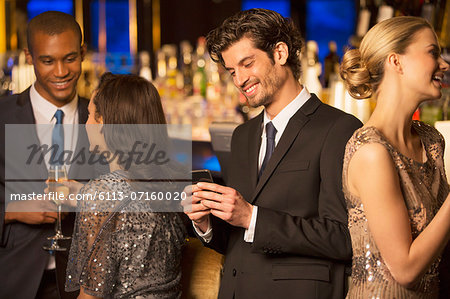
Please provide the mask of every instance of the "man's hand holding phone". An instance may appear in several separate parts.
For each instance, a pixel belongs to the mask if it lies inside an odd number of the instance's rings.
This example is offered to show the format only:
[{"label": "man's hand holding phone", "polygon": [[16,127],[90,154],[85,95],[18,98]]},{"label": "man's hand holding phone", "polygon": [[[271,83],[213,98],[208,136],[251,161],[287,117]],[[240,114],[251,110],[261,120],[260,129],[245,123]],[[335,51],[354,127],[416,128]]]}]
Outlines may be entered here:
[{"label": "man's hand holding phone", "polygon": [[[248,229],[251,219],[253,208],[251,204],[246,201],[238,191],[232,188],[219,185],[212,182],[212,178],[209,171],[200,171],[192,172],[193,180],[193,184],[187,193],[191,195],[191,204],[189,207],[185,206],[185,212],[188,216],[203,233],[206,232],[209,226],[209,213],[229,223],[234,226],[242,227]],[[207,179],[209,174],[210,180]]]},{"label": "man's hand holding phone", "polygon": [[205,208],[210,209],[209,212],[213,215],[225,221],[234,226],[241,227],[248,229],[251,221],[253,206],[243,198],[243,196],[236,190],[232,188],[212,183],[203,182],[199,182],[192,191],[193,191],[192,197],[199,201]]}]

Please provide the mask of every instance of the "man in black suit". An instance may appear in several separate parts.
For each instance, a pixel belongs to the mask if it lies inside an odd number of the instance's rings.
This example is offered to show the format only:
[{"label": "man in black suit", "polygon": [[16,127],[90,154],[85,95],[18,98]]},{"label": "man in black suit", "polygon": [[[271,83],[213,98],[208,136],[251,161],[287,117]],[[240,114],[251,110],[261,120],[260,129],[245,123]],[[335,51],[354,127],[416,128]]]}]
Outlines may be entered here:
[{"label": "man in black suit", "polygon": [[253,9],[238,13],[224,21],[222,25],[207,35],[207,46],[212,58],[223,65],[230,73],[236,86],[245,96],[252,107],[264,105],[264,111],[260,115],[236,128],[233,134],[231,145],[231,161],[229,167],[228,187],[210,183],[199,183],[193,186],[192,207],[186,213],[194,223],[195,230],[205,244],[226,256],[219,298],[344,298],[346,293],[346,277],[352,253],[350,237],[347,227],[347,216],[341,181],[344,150],[347,141],[355,130],[362,125],[355,117],[324,104],[299,83],[300,69],[299,55],[302,45],[300,33],[289,20],[272,11],[261,9]]},{"label": "man in black suit", "polygon": [[[34,84],[22,93],[4,98],[0,100],[1,140],[5,141],[5,124],[55,124],[55,112],[61,109],[63,113],[63,124],[73,124],[71,132],[65,132],[66,136],[72,132],[74,137],[65,146],[66,150],[74,151],[80,148],[83,140],[87,140],[85,130],[74,125],[85,122],[88,116],[87,110],[88,100],[78,97],[76,90],[77,81],[81,73],[81,65],[85,52],[80,27],[73,17],[65,13],[49,11],[41,14],[32,19],[28,25],[27,34],[28,47],[25,51],[27,62],[33,65],[36,77]],[[5,205],[5,161],[9,162],[10,157],[5,157],[5,150],[3,146],[0,150],[0,166],[1,170],[0,185],[0,279],[2,286],[0,290],[0,298],[75,298],[78,294],[64,293],[65,274],[67,259],[67,253],[56,252],[56,262],[47,251],[43,250],[43,245],[48,243],[47,237],[54,235],[54,225],[56,214],[50,202],[38,202],[42,212],[30,212],[33,208],[16,202]],[[40,193],[44,193],[45,181],[48,175],[46,162],[31,168],[27,172],[27,177],[37,181],[37,186],[30,187]],[[92,171],[74,163],[69,168],[67,177],[75,179],[86,179]],[[36,133],[36,128],[31,128],[29,136],[18,136],[18,139],[39,145],[44,143],[49,144],[51,140],[42,141],[43,136]],[[63,230],[63,234],[71,236],[74,218],[70,215],[65,220],[68,230]],[[23,182],[22,189],[26,189],[33,183]],[[60,245],[70,248],[70,241]]]}]

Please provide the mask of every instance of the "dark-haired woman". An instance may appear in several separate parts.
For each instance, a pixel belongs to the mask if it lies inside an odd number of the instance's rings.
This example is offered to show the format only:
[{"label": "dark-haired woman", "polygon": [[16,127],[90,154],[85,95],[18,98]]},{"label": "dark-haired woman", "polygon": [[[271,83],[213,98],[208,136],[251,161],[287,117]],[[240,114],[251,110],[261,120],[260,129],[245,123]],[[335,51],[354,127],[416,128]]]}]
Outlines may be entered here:
[{"label": "dark-haired woman", "polygon": [[146,144],[150,142],[164,148],[168,136],[164,126],[165,120],[158,92],[150,82],[137,76],[104,74],[98,89],[94,92],[89,105],[89,116],[86,126],[91,148],[104,153],[109,163],[111,172],[87,183],[79,192],[85,200],[81,200],[78,207],[80,211],[77,215],[67,271],[66,291],[80,290],[79,298],[179,298],[181,293],[180,281],[181,275],[180,263],[182,246],[185,238],[184,226],[178,213],[168,212],[170,208],[149,206],[147,201],[138,200],[137,194],[147,194],[154,186],[144,182],[149,179],[163,177],[170,181],[171,174],[169,165],[160,166],[143,163],[138,159],[137,152],[144,153],[150,149]]}]

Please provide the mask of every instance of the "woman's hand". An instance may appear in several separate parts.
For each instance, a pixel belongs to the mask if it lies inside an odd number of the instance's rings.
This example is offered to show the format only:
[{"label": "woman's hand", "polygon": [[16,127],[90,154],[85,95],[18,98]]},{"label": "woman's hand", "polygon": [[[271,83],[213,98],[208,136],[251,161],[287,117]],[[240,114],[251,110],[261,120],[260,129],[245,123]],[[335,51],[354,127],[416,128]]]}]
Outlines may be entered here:
[{"label": "woman's hand", "polygon": [[186,200],[181,203],[183,207],[184,212],[201,232],[205,233],[209,227],[209,216],[211,212],[209,208],[205,207],[201,202],[201,198],[193,196],[193,192],[201,191],[197,185],[190,185],[185,187],[184,191],[188,196]]}]

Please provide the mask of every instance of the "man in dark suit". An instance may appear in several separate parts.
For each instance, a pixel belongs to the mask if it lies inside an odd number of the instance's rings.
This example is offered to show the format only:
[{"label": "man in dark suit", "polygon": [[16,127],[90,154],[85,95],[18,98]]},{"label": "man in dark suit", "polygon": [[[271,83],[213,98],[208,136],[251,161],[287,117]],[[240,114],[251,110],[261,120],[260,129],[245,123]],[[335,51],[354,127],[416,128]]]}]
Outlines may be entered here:
[{"label": "man in dark suit", "polygon": [[[59,12],[45,12],[32,19],[28,25],[27,34],[28,47],[25,51],[27,62],[33,65],[36,77],[34,84],[22,93],[0,99],[1,141],[5,140],[5,124],[55,124],[55,111],[62,110],[63,114],[62,124],[72,124],[85,123],[88,116],[87,110],[88,100],[78,97],[76,90],[77,81],[81,73],[81,63],[84,57],[85,47],[82,43],[82,37],[80,27],[72,16]],[[55,270],[55,261],[48,251],[43,250],[43,245],[49,242],[46,238],[54,234],[54,225],[56,214],[50,202],[25,203],[13,202],[5,205],[5,162],[9,163],[10,157],[5,157],[5,150],[3,146],[0,150],[0,197],[0,282],[0,298],[76,298],[77,294],[64,292],[65,274],[67,259],[67,252],[56,252],[56,274]],[[48,176],[47,165],[43,163],[27,170],[27,178],[37,181],[35,185],[26,181],[22,183],[23,190],[35,190],[39,193],[44,193],[45,181]],[[82,140],[88,140],[84,129],[72,126],[75,133],[72,144],[67,144],[65,149],[77,152],[82,146]],[[75,179],[87,179],[92,170],[74,163],[68,170],[68,177]],[[18,139],[37,145],[45,143],[34,127],[30,126],[29,135],[25,136],[19,133]],[[63,222],[63,234],[71,236],[74,217],[70,214]],[[63,243],[59,244],[70,249],[70,242]],[[64,222],[68,225],[65,231]]]},{"label": "man in dark suit", "polygon": [[229,18],[218,28],[210,32],[207,37],[207,46],[213,60],[220,63],[230,72],[235,84],[246,97],[251,106],[264,106],[264,111],[260,115],[236,128],[233,134],[231,145],[231,161],[229,167],[228,187],[210,183],[199,183],[193,186],[192,207],[186,213],[194,223],[195,230],[205,244],[226,256],[219,298],[344,298],[346,293],[346,281],[352,254],[350,237],[347,227],[347,216],[341,181],[343,156],[346,143],[354,131],[363,124],[354,117],[324,104],[299,83],[300,69],[299,55],[302,45],[300,33],[289,20],[272,11],[261,9],[251,9],[237,14]]}]

